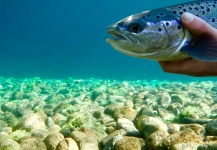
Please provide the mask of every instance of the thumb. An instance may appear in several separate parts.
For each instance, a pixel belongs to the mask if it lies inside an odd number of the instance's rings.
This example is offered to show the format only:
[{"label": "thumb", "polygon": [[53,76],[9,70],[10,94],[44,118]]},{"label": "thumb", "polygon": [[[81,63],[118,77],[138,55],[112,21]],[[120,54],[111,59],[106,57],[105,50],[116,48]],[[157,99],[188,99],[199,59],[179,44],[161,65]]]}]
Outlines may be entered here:
[{"label": "thumb", "polygon": [[193,34],[200,37],[200,36],[207,35],[215,37],[217,37],[217,30],[210,25],[206,22],[200,18],[190,13],[186,12],[181,16],[181,21],[185,28],[187,29]]}]

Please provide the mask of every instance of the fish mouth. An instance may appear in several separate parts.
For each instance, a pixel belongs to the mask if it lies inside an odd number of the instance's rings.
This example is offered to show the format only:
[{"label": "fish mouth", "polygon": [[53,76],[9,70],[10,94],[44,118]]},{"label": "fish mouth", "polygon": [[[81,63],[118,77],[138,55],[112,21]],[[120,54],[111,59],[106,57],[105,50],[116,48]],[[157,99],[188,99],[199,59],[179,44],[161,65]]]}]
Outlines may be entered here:
[{"label": "fish mouth", "polygon": [[138,41],[135,37],[128,34],[124,34],[119,31],[116,30],[112,28],[107,28],[107,29],[106,31],[110,34],[114,36],[112,37],[106,37],[106,40],[107,42],[111,40],[112,41],[120,41],[129,42],[130,44],[137,45],[138,43]]}]

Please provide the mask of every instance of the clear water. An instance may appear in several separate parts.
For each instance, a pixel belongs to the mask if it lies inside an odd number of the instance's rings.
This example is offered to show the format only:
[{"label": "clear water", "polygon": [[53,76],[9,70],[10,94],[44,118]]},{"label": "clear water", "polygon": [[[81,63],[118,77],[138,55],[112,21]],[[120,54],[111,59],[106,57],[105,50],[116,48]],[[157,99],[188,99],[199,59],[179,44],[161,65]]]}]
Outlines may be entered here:
[{"label": "clear water", "polygon": [[151,80],[155,79],[162,80],[176,80],[180,81],[203,80],[217,80],[214,78],[198,78],[181,75],[176,75],[164,73],[155,61],[145,60],[126,56],[116,51],[109,45],[105,42],[104,37],[108,36],[105,30],[107,26],[125,17],[142,11],[188,1],[188,0],[177,1],[171,0],[163,1],[157,0],[147,1],[136,0],[132,1],[122,0],[90,0],[81,0],[77,1],[67,0],[62,1],[56,0],[39,0],[35,1],[25,0],[20,1],[8,0],[0,0],[0,76],[20,78],[38,77],[59,79],[68,77],[79,78],[96,78],[107,79],[130,80]]}]

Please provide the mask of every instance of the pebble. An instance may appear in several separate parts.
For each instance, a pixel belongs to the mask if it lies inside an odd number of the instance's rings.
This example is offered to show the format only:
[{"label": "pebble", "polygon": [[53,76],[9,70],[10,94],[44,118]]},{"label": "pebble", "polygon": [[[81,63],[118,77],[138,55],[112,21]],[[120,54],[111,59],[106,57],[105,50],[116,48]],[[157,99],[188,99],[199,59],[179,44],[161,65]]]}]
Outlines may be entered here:
[{"label": "pebble", "polygon": [[206,130],[208,135],[210,135],[217,136],[217,119],[213,119],[213,120],[209,122],[206,126]]},{"label": "pebble", "polygon": [[138,136],[140,135],[139,131],[135,128],[134,124],[131,120],[124,118],[118,118],[117,123],[117,129],[124,129],[126,131],[126,135],[133,136]]},{"label": "pebble", "polygon": [[49,135],[44,139],[43,143],[44,142],[47,148],[47,149],[51,150],[55,150],[59,142],[64,139],[64,136],[62,134],[58,133],[54,133]]}]

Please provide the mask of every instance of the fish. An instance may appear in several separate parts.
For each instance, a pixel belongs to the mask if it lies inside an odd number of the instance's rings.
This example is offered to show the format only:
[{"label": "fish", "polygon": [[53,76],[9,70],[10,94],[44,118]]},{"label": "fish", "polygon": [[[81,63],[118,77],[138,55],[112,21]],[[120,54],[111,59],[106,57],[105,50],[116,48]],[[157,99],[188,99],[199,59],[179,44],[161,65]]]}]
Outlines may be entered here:
[{"label": "fish", "polygon": [[188,58],[192,58],[203,61],[212,62],[217,62],[217,41],[208,38],[202,37],[198,37],[189,32],[181,23],[181,16],[184,12],[188,12],[193,14],[199,17],[204,20],[213,27],[217,29],[217,0],[199,0],[166,7],[160,8],[155,9],[131,15],[107,27],[106,31],[113,36],[111,37],[106,37],[106,42],[110,44],[114,49],[124,54],[135,57],[161,61],[180,61]]}]

